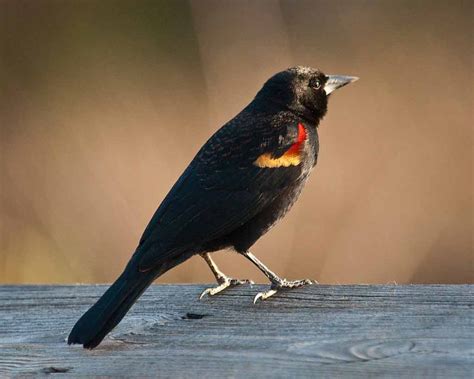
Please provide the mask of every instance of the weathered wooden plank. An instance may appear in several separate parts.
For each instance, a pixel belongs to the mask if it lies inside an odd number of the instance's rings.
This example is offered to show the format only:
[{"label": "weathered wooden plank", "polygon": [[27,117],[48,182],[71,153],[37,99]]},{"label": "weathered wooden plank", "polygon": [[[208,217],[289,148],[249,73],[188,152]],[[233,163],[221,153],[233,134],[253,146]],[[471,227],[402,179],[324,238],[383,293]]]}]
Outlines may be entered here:
[{"label": "weathered wooden plank", "polygon": [[0,286],[0,377],[59,375],[66,377],[88,376],[131,377],[362,377],[382,375],[389,377],[473,377],[473,286],[430,285],[426,286],[313,286],[284,293],[264,302],[252,305],[252,298],[263,286],[244,287],[232,289],[217,297],[197,300],[203,285],[167,285],[151,286],[123,321],[97,349],[91,351],[65,344],[65,338],[76,320],[96,299],[107,286]]}]

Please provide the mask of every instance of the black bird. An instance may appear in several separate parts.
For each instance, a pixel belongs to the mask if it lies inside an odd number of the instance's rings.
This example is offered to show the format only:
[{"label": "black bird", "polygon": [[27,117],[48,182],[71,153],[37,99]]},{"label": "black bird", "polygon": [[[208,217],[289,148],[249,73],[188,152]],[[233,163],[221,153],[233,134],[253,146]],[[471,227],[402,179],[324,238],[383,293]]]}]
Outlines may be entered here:
[{"label": "black bird", "polygon": [[288,281],[280,278],[255,257],[248,249],[280,219],[285,215],[297,199],[312,169],[316,165],[319,145],[317,127],[327,111],[328,97],[334,90],[358,79],[350,76],[328,76],[315,69],[298,66],[278,73],[269,79],[248,106],[220,129],[205,143],[165,198],[151,219],[134,253],[122,274],[97,302],[77,321],[68,338],[68,344],[82,344],[84,348],[95,348],[120,321],[137,299],[157,277],[196,254],[201,254],[217,279],[218,287],[205,290],[202,294],[214,295],[229,287],[251,281],[231,279],[221,272],[211,258],[209,253],[230,247],[251,261],[267,276],[271,283],[269,291],[257,295],[254,301],[268,298],[281,289],[288,289],[310,284],[310,280]]}]

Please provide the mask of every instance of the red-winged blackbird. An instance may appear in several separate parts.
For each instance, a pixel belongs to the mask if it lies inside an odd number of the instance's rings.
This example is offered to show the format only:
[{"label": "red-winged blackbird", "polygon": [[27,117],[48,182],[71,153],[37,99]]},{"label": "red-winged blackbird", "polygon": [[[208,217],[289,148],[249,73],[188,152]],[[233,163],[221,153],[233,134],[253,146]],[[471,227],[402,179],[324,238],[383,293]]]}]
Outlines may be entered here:
[{"label": "red-winged blackbird", "polygon": [[157,277],[196,254],[200,254],[210,267],[219,285],[202,293],[212,296],[228,287],[251,282],[232,279],[223,274],[212,260],[209,253],[230,247],[251,261],[267,276],[271,283],[271,290],[257,295],[254,299],[266,299],[281,289],[299,287],[312,282],[308,280],[289,281],[280,278],[249,252],[249,248],[281,218],[285,215],[297,199],[312,169],[316,165],[319,146],[317,128],[327,109],[330,92],[358,79],[350,76],[327,76],[318,70],[304,67],[295,67],[278,73],[269,79],[248,106],[213,135],[200,150],[170,191],[153,216],[144,233],[135,252],[121,275],[97,302],[78,321],[68,337],[68,344],[81,344],[86,348],[94,348],[117,325],[137,299]]}]

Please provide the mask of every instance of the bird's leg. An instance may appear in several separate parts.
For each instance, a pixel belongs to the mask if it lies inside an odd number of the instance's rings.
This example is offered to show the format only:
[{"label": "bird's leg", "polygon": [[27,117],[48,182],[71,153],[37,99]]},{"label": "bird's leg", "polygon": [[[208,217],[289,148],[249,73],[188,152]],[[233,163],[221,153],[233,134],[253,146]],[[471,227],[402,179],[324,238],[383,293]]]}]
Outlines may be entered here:
[{"label": "bird's leg", "polygon": [[253,281],[249,280],[239,280],[230,278],[222,272],[211,258],[209,253],[203,253],[201,255],[208,265],[213,273],[219,286],[212,288],[208,288],[201,293],[200,299],[207,294],[207,295],[212,296],[217,294],[229,287],[231,287],[243,284],[253,284]]},{"label": "bird's leg", "polygon": [[271,282],[271,289],[265,292],[261,292],[256,295],[254,299],[254,305],[259,299],[264,300],[278,292],[278,290],[297,288],[308,284],[312,284],[316,283],[308,279],[290,281],[281,278],[273,272],[267,267],[256,257],[249,251],[247,251],[242,254],[248,259],[262,271],[267,277]]}]

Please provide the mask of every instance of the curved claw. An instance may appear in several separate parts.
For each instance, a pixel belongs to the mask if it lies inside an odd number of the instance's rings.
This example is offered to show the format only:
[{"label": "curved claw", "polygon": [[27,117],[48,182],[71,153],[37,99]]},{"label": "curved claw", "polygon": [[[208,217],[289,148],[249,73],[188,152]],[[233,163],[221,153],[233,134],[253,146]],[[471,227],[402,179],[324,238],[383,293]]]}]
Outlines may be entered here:
[{"label": "curved claw", "polygon": [[257,304],[255,303],[263,296],[263,292],[259,292],[261,293],[256,293],[258,294],[254,297],[253,304]]},{"label": "curved claw", "polygon": [[291,289],[301,287],[305,285],[310,285],[315,284],[318,282],[307,279],[291,281],[284,280],[280,282],[272,284],[271,289],[265,292],[261,292],[256,295],[253,301],[254,305],[259,299],[263,300],[267,299],[272,296],[280,290]]},{"label": "curved claw", "polygon": [[[200,300],[207,294],[209,294],[212,290],[212,288],[208,288],[206,289],[200,294],[199,299]],[[211,294],[210,296],[212,296]]]},{"label": "curved claw", "polygon": [[272,289],[270,290],[265,292],[261,292],[256,295],[253,301],[254,305],[260,298],[262,301],[270,297],[276,293],[277,293],[277,291],[276,289]]},{"label": "curved claw", "polygon": [[253,284],[255,283],[251,280],[242,280],[226,278],[225,280],[220,283],[217,287],[209,288],[205,289],[201,294],[199,298],[200,300],[206,295],[213,296],[230,287],[232,287],[244,284]]}]

